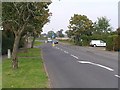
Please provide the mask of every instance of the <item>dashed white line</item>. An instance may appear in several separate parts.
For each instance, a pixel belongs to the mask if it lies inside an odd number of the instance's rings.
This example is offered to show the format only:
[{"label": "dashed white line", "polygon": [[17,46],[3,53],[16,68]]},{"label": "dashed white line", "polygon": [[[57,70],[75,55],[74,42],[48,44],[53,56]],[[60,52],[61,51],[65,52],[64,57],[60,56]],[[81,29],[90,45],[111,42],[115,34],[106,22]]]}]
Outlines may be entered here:
[{"label": "dashed white line", "polygon": [[66,51],[63,52],[68,54],[68,52]]},{"label": "dashed white line", "polygon": [[58,46],[57,49],[59,49]]},{"label": "dashed white line", "polygon": [[120,78],[120,76],[118,75],[114,75],[119,78]]},{"label": "dashed white line", "polygon": [[79,63],[88,64],[89,64],[101,67],[110,71],[114,71],[114,69],[109,68],[109,67],[98,64],[87,61],[78,61]]},{"label": "dashed white line", "polygon": [[76,56],[71,54],[71,56],[77,59],[80,59]]}]

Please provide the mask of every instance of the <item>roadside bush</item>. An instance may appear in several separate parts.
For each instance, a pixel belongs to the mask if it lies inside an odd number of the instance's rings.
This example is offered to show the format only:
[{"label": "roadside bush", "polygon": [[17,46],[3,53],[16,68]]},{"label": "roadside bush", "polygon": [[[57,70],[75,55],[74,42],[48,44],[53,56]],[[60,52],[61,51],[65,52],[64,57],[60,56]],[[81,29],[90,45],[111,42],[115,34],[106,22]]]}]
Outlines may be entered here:
[{"label": "roadside bush", "polygon": [[9,32],[2,31],[2,54],[6,54],[8,49],[11,49],[12,51],[14,41],[14,37],[13,33]]},{"label": "roadside bush", "polygon": [[114,43],[114,50],[116,51],[120,51],[120,35],[119,35],[115,38]]},{"label": "roadside bush", "polygon": [[[14,34],[12,32],[8,31],[2,31],[2,54],[7,54],[7,50],[10,49],[12,52],[14,41]],[[24,45],[24,39],[21,39],[19,44],[19,48],[22,48]]]},{"label": "roadside bush", "polygon": [[89,46],[90,40],[91,40],[90,36],[84,35],[82,36],[81,37],[82,41],[81,42],[82,46]]},{"label": "roadside bush", "polygon": [[104,34],[102,35],[95,34],[89,37],[91,38],[89,39],[94,40],[102,40],[106,42],[107,42],[107,37],[109,36]]},{"label": "roadside bush", "polygon": [[107,41],[106,50],[111,51],[116,51],[120,50],[120,42],[119,44],[120,40],[120,36],[116,35],[110,35],[112,36],[108,36]]}]

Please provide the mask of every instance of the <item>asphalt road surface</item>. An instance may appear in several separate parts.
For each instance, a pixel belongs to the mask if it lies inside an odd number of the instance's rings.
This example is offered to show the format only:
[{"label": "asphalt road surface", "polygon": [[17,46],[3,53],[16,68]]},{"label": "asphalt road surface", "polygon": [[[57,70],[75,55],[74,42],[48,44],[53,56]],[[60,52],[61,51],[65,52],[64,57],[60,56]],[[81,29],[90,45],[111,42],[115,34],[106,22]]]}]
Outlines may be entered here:
[{"label": "asphalt road surface", "polygon": [[118,88],[118,81],[120,78],[120,77],[118,74],[118,53],[116,52],[111,52],[105,51],[101,49],[101,50],[97,48],[91,47],[84,47],[68,45],[63,44],[59,44],[54,47],[52,47],[52,45],[48,43],[41,46],[44,60],[47,71],[50,79],[50,83],[52,88]]}]

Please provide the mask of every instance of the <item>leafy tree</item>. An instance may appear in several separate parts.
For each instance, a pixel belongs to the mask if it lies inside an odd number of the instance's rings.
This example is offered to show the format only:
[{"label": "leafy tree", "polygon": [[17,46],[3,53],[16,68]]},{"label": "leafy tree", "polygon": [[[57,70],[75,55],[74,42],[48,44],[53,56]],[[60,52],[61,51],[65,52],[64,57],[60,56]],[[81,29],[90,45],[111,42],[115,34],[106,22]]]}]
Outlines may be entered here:
[{"label": "leafy tree", "polygon": [[62,28],[61,30],[57,32],[57,36],[60,37],[64,37],[64,36],[63,32],[62,34],[63,30]]},{"label": "leafy tree", "polygon": [[72,38],[73,34],[74,35],[72,31],[73,30],[68,30],[65,32],[69,38]]},{"label": "leafy tree", "polygon": [[109,23],[110,19],[109,21],[106,17],[102,17],[98,18],[98,19],[94,24],[94,29],[93,34],[102,34],[100,35],[104,34],[111,33],[112,29],[111,25]]},{"label": "leafy tree", "polygon": [[[16,68],[17,70],[18,66],[17,51],[19,42],[21,37],[24,32],[26,32],[27,29],[24,29],[29,25],[35,26],[32,24],[34,23],[34,19],[36,19],[40,22],[40,21],[42,22],[40,23],[39,24],[40,26],[43,22],[39,19],[41,19],[41,15],[42,16],[44,16],[46,11],[48,12],[48,5],[51,3],[35,2],[4,2],[2,5],[2,13],[3,19],[2,17],[3,21],[3,28],[4,28],[8,27],[5,25],[9,24],[10,28],[14,34],[15,35],[14,46],[13,44],[12,60],[12,66],[15,70]],[[37,26],[38,24],[38,23],[37,21]],[[43,19],[44,17],[42,17]]]},{"label": "leafy tree", "polygon": [[[48,31],[48,32],[47,36],[52,39],[56,37],[57,36],[55,32],[53,31]],[[53,36],[54,36],[54,37],[53,38]]]},{"label": "leafy tree", "polygon": [[87,18],[88,17],[84,15],[74,14],[73,18],[72,16],[69,22],[70,23],[69,27],[68,25],[69,31],[67,31],[68,36],[71,36],[69,37],[73,36],[74,38],[75,43],[78,44],[79,44],[80,40],[80,36],[84,34],[87,35],[91,35],[91,31],[92,25],[93,24],[92,21]]}]

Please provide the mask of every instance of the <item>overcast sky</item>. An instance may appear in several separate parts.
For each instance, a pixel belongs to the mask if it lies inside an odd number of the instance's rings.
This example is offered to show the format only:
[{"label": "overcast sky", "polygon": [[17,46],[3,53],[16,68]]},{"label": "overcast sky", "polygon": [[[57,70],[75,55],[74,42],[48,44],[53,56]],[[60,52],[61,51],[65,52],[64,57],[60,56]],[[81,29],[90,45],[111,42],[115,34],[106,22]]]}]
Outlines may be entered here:
[{"label": "overcast sky", "polygon": [[106,16],[109,20],[110,18],[110,23],[114,30],[118,27],[118,1],[120,0],[51,0],[53,1],[51,5],[49,7],[51,13],[52,11],[52,15],[50,19],[50,23],[46,24],[43,29],[43,33],[47,33],[48,31],[53,30],[55,32],[56,32],[61,29],[65,30],[64,31],[64,32],[69,29],[66,27],[69,25],[69,21],[72,15],[73,16],[74,14],[78,14],[85,15],[91,20],[94,22],[98,19],[96,18],[99,17]]}]

